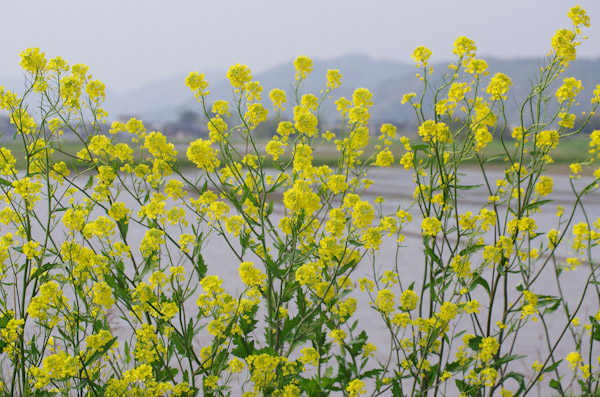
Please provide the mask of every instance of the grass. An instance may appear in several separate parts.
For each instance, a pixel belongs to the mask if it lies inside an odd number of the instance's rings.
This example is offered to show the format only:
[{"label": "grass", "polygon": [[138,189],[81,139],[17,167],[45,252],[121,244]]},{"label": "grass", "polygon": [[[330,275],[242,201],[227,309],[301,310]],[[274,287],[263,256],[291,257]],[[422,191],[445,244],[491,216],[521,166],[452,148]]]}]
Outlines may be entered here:
[{"label": "grass", "polygon": [[[552,167],[556,169],[568,169],[568,164],[575,162],[583,162],[588,158],[589,140],[587,136],[569,137],[561,141],[557,148],[552,151],[551,155],[555,163]],[[53,162],[64,161],[71,169],[74,165],[77,169],[87,168],[85,164],[75,158],[75,154],[84,148],[82,143],[66,140],[60,150],[56,149],[53,158]],[[313,165],[318,166],[324,165],[333,166],[339,162],[339,153],[334,142],[324,142],[322,146],[316,149],[313,154]],[[25,152],[22,144],[16,141],[2,143],[4,147],[11,150],[17,161],[17,169],[25,169]],[[194,164],[187,159],[186,150],[189,141],[174,142],[178,151],[177,160],[179,167],[183,169],[195,168]],[[497,138],[486,149],[485,154],[487,158],[505,153],[502,144]],[[372,136],[369,143],[360,159],[365,160],[377,151],[375,147],[379,142],[376,137]],[[398,163],[401,156],[405,151],[402,144],[396,141],[389,147],[396,159],[395,166],[400,167]],[[504,156],[499,156],[485,164],[489,166],[499,166],[504,164]],[[264,148],[269,139],[261,138],[256,141],[258,148]],[[514,141],[511,139],[504,141],[508,150],[514,150]],[[139,161],[139,146],[129,143],[135,151],[134,155]],[[473,157],[465,161],[466,166],[470,164],[476,166],[477,160]],[[289,151],[280,158],[283,162],[291,160]],[[272,167],[272,160],[266,159],[266,167]],[[241,149],[242,141],[238,143]]]}]

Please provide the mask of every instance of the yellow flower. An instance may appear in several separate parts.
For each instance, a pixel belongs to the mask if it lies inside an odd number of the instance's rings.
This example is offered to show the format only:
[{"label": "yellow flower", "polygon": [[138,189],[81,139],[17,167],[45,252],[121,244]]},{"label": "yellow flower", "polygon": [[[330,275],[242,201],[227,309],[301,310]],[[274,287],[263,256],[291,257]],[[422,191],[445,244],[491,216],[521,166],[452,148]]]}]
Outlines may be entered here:
[{"label": "yellow flower", "polygon": [[[117,222],[130,216],[130,210],[126,208],[125,203],[121,202],[114,202],[108,212],[109,216]],[[64,222],[64,217],[63,220]]]},{"label": "yellow flower", "polygon": [[226,135],[228,131],[228,126],[226,122],[222,119],[220,115],[212,118],[208,121],[207,126],[209,133],[209,137],[212,142],[219,142],[223,141],[223,140]]},{"label": "yellow flower", "polygon": [[227,101],[223,100],[218,100],[214,102],[213,103],[211,110],[214,113],[220,116],[225,116],[229,117],[231,115],[229,111],[229,104]]},{"label": "yellow flower", "polygon": [[371,249],[378,250],[381,243],[381,233],[379,228],[371,227],[364,232],[360,240],[364,243],[364,249]]},{"label": "yellow flower", "polygon": [[146,136],[144,141],[144,145],[152,155],[156,158],[166,161],[172,161],[176,157],[177,153],[172,143],[168,143],[165,136],[159,132],[153,131]]},{"label": "yellow flower", "polygon": [[477,75],[483,73],[487,74],[486,69],[487,71],[488,65],[486,61],[481,59],[470,58],[463,61],[465,68],[465,70],[469,73]]},{"label": "yellow flower", "polygon": [[39,242],[33,241],[28,241],[27,243],[23,244],[22,249],[23,253],[25,254],[28,259],[33,259],[39,255],[41,254],[41,249],[39,249]]},{"label": "yellow flower", "polygon": [[140,250],[142,254],[146,259],[156,253],[155,252],[159,250],[161,245],[165,243],[164,232],[161,230],[154,228],[150,228],[152,229],[147,230],[143,239],[140,245]]},{"label": "yellow flower", "polygon": [[[524,299],[526,304],[524,304],[521,310],[521,320],[528,316],[538,313],[537,304],[538,306],[538,297],[530,291],[526,290],[523,293]],[[537,321],[537,318],[533,317],[533,321]]]},{"label": "yellow flower", "polygon": [[20,58],[21,56],[20,66],[25,70],[34,75],[38,73],[42,73],[46,66],[46,62],[45,54],[38,49],[40,48],[30,48],[20,53]]},{"label": "yellow flower", "polygon": [[254,129],[260,123],[267,120],[268,110],[263,107],[261,103],[254,103],[249,105],[248,104],[248,109],[244,117],[250,129]]},{"label": "yellow flower", "polygon": [[343,192],[348,188],[348,184],[346,181],[346,176],[337,174],[329,176],[327,183],[327,187],[336,195]]},{"label": "yellow flower", "polygon": [[198,140],[191,142],[187,150],[187,156],[190,161],[197,165],[197,167],[205,170],[208,172],[213,172],[215,168],[220,165],[220,161],[216,157],[218,151],[214,150],[211,146],[211,142],[198,139]]},{"label": "yellow flower", "polygon": [[341,346],[343,343],[345,336],[346,338],[346,334],[343,330],[337,329],[335,329],[330,332],[330,337],[331,337]]},{"label": "yellow flower", "polygon": [[195,93],[196,98],[199,99],[209,94],[211,92],[206,90],[209,84],[206,82],[204,74],[200,74],[197,72],[191,72],[185,80],[186,85],[191,91]]},{"label": "yellow flower", "polygon": [[401,104],[405,104],[407,102],[411,101],[412,98],[416,97],[416,93],[412,92],[410,93],[404,94],[402,99]]},{"label": "yellow flower", "polygon": [[350,382],[346,388],[346,390],[348,393],[349,397],[357,397],[362,394],[366,394],[365,383],[359,379],[355,379]]},{"label": "yellow flower", "polygon": [[50,281],[41,285],[39,290],[39,294],[31,299],[27,312],[35,319],[43,323],[47,323],[50,318],[50,325],[55,325],[59,320],[50,312],[49,308],[62,309],[64,304],[66,306],[68,300],[64,296],[62,290],[59,289],[59,285],[54,281]]},{"label": "yellow flower", "polygon": [[161,341],[158,337],[158,334],[153,326],[149,324],[142,324],[142,326],[136,330],[136,339],[137,337],[135,348],[133,353],[136,360],[139,362],[146,364],[151,364],[155,362],[159,359],[159,355],[166,353],[166,349]]},{"label": "yellow flower", "polygon": [[590,19],[585,10],[583,9],[579,6],[574,6],[576,7],[571,8],[568,14],[568,16],[572,21],[574,26],[582,25],[588,27],[590,26]]},{"label": "yellow flower", "polygon": [[459,57],[464,57],[471,58],[475,56],[475,52],[477,48],[474,41],[464,36],[462,36],[455,39],[453,53]]},{"label": "yellow flower", "polygon": [[236,89],[240,89],[244,87],[246,83],[250,82],[252,78],[251,71],[246,65],[236,64],[231,66],[228,71],[226,75],[230,82],[232,86],[236,88]]},{"label": "yellow flower", "polygon": [[238,215],[234,215],[229,217],[228,217],[226,221],[226,229],[228,233],[233,233],[234,237],[238,237],[242,229],[245,224],[245,222],[242,216]]},{"label": "yellow flower", "polygon": [[205,376],[203,383],[205,388],[209,389],[207,390],[216,389],[217,387],[217,383],[219,379],[219,377],[217,376],[207,376],[206,378]]},{"label": "yellow flower", "polygon": [[577,352],[572,352],[568,354],[566,358],[565,358],[568,363],[569,368],[576,370],[577,367],[582,361],[581,355]]},{"label": "yellow flower", "polygon": [[372,93],[368,89],[364,88],[357,88],[353,93],[353,103],[355,107],[369,108],[373,105],[372,98]]},{"label": "yellow flower", "polygon": [[388,289],[383,289],[379,291],[375,300],[375,306],[385,314],[389,315],[395,311],[395,295]]},{"label": "yellow flower", "polygon": [[305,134],[310,137],[316,135],[318,131],[317,129],[318,121],[317,117],[305,106],[295,106],[294,109],[294,119],[295,123],[294,126],[298,132]]},{"label": "yellow flower", "polygon": [[553,189],[553,177],[541,176],[539,182],[535,185],[535,189],[537,193],[541,196],[545,196],[551,193]]},{"label": "yellow flower", "polygon": [[424,219],[423,220],[421,226],[423,236],[430,236],[435,237],[441,230],[441,222],[436,218],[432,217],[428,217]]},{"label": "yellow flower", "polygon": [[273,103],[273,107],[277,110],[284,111],[285,109],[282,105],[287,102],[286,97],[285,91],[275,88],[269,92],[269,97]]},{"label": "yellow flower", "polygon": [[455,318],[458,313],[458,306],[455,304],[451,302],[444,302],[441,307],[440,311],[437,315],[440,319],[446,322],[448,322],[453,319]]},{"label": "yellow flower", "polygon": [[296,271],[295,275],[296,281],[298,281],[300,285],[313,285],[321,281],[321,276],[319,267],[313,263],[308,263],[300,266]]},{"label": "yellow flower", "polygon": [[12,153],[9,149],[0,146],[0,175],[8,176],[13,175],[16,171],[15,164],[16,166],[16,160]]},{"label": "yellow flower", "polygon": [[311,94],[306,94],[301,97],[301,101],[300,104],[305,107],[313,111],[316,111],[318,107],[319,103],[318,99],[315,95]]},{"label": "yellow flower", "polygon": [[258,81],[249,81],[251,82],[247,82],[244,86],[244,90],[246,91],[246,97],[248,101],[260,101],[261,99],[261,95],[263,88]]},{"label": "yellow flower", "polygon": [[536,139],[536,146],[542,150],[547,149],[555,149],[558,144],[560,136],[557,131],[551,130],[545,130],[537,134]]},{"label": "yellow flower", "polygon": [[389,148],[386,147],[385,149],[377,154],[375,165],[381,167],[390,167],[390,166],[394,161],[394,157],[392,153],[390,152]]},{"label": "yellow flower", "polygon": [[300,352],[302,356],[298,359],[305,365],[308,364],[312,364],[312,365],[317,367],[320,356],[318,352],[313,348],[311,347],[307,347],[309,348],[303,348]]},{"label": "yellow flower", "polygon": [[464,278],[469,277],[471,273],[470,262],[468,257],[457,255],[452,259],[451,265],[452,269],[460,278]]},{"label": "yellow flower", "polygon": [[297,57],[294,61],[294,65],[296,70],[296,74],[295,78],[298,80],[305,79],[308,75],[313,69],[313,62],[308,56],[302,55]]},{"label": "yellow flower", "polygon": [[498,374],[497,370],[491,367],[488,367],[483,369],[480,373],[480,379],[482,383],[486,386],[487,386],[491,387],[495,385],[498,375]]},{"label": "yellow flower", "polygon": [[39,181],[32,182],[31,178],[25,177],[26,178],[11,182],[15,193],[19,194],[27,203],[31,205],[38,201],[41,198],[37,195],[41,191],[42,185]]},{"label": "yellow flower", "polygon": [[374,208],[369,202],[365,201],[359,201],[353,206],[353,210],[352,219],[355,227],[360,228],[364,228],[370,225],[374,218]]},{"label": "yellow flower", "polygon": [[244,362],[237,358],[238,357],[234,357],[228,362],[228,366],[227,371],[231,373],[241,373],[243,370],[245,366]]},{"label": "yellow flower", "polygon": [[115,302],[113,296],[111,287],[104,281],[94,283],[93,290],[93,303],[103,306],[107,308],[111,308]]},{"label": "yellow flower", "polygon": [[3,329],[0,330],[0,334],[1,338],[6,344],[4,351],[13,361],[19,348],[17,343],[19,338],[23,332],[23,328],[25,321],[24,319],[19,319],[11,318]]},{"label": "yellow flower", "polygon": [[326,76],[327,80],[327,84],[326,85],[328,90],[332,90],[337,88],[341,85],[342,75],[338,69],[329,69]]},{"label": "yellow flower", "polygon": [[512,84],[512,83],[509,77],[502,73],[498,73],[492,77],[488,86],[486,89],[486,93],[490,94],[492,100],[501,99],[506,99],[506,94]]},{"label": "yellow flower", "polygon": [[410,311],[415,309],[417,305],[419,297],[418,296],[413,290],[405,290],[402,294],[400,300],[402,309],[406,311]]},{"label": "yellow flower", "polygon": [[425,142],[429,142],[430,141],[434,143],[438,141],[443,143],[444,142],[452,143],[452,138],[451,133],[449,127],[445,123],[441,122],[436,122],[432,120],[428,120],[419,125],[418,132]]},{"label": "yellow flower", "polygon": [[425,47],[421,46],[419,47],[418,47],[413,51],[412,58],[415,62],[417,67],[426,67],[428,64],[428,60],[431,56],[432,55],[432,51]]},{"label": "yellow flower", "polygon": [[64,380],[76,376],[79,367],[77,358],[71,356],[66,352],[61,352],[49,356],[43,359],[43,365],[41,369],[33,365],[30,370],[30,374],[35,380],[35,387],[41,389],[45,387],[53,381]]},{"label": "yellow flower", "polygon": [[239,267],[239,274],[242,281],[245,284],[249,287],[264,287],[265,285],[266,275],[262,273],[259,269],[257,269],[253,266],[253,262],[242,262]]},{"label": "yellow flower", "polygon": [[583,88],[580,80],[576,80],[574,77],[570,77],[563,80],[563,85],[560,86],[556,92],[556,97],[559,102],[562,103],[566,101],[569,102],[574,102],[576,95],[580,93]]},{"label": "yellow flower", "polygon": [[320,200],[318,195],[313,192],[307,182],[300,179],[296,181],[291,189],[284,192],[284,197],[283,201],[286,208],[291,211],[297,213],[304,211],[306,215],[310,215],[320,207]]},{"label": "yellow flower", "polygon": [[557,57],[560,59],[561,63],[567,63],[576,59],[576,47],[579,43],[575,42],[576,33],[570,30],[564,29],[559,29],[552,39],[551,44],[553,49]]},{"label": "yellow flower", "polygon": [[479,346],[480,350],[478,354],[478,358],[485,363],[489,362],[498,351],[500,345],[497,339],[493,337],[486,337],[481,340]]},{"label": "yellow flower", "polygon": [[259,355],[251,355],[245,358],[251,374],[251,379],[255,384],[256,390],[263,390],[269,387],[276,378],[276,370],[279,364],[288,360],[283,357],[272,356],[268,354],[264,353]]}]

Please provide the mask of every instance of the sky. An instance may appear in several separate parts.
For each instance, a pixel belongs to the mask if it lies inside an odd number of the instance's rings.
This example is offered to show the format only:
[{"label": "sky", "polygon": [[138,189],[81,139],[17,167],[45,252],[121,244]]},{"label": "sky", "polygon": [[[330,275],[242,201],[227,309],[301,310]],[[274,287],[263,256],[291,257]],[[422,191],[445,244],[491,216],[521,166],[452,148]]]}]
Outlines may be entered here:
[{"label": "sky", "polygon": [[218,69],[226,70],[228,66],[237,63],[247,64],[254,72],[262,72],[273,66],[288,62],[301,54],[320,59],[328,59],[349,54],[365,54],[377,59],[387,59],[411,62],[410,55],[416,46],[424,45],[432,49],[434,62],[452,59],[452,43],[456,37],[465,36],[475,40],[481,57],[543,57],[550,47],[550,40],[558,28],[571,26],[567,14],[570,7],[578,4],[588,12],[592,26],[584,31],[589,37],[577,50],[582,57],[600,57],[600,0],[594,0],[359,0],[210,0],[105,0],[101,1],[79,0],[0,0],[0,24],[4,33],[0,37],[0,77],[20,76],[19,55],[25,48],[38,47],[49,57],[60,56],[72,63],[86,63],[94,77],[103,81],[110,90],[124,92],[158,80],[189,72]]}]

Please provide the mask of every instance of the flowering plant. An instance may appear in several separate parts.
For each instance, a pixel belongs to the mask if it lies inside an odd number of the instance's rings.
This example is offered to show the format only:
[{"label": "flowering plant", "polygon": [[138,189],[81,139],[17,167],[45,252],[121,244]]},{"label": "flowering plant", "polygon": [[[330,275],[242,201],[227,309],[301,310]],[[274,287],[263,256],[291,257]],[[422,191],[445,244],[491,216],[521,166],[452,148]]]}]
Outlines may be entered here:
[{"label": "flowering plant", "polygon": [[[583,168],[600,158],[600,130],[591,133],[589,162],[570,164],[571,207],[559,207],[554,229],[542,230],[535,219],[549,207],[555,179],[546,172],[559,141],[575,133],[573,108],[582,83],[571,77],[561,78],[575,57],[582,26],[590,26],[586,13],[577,7],[569,12],[574,28],[559,30],[544,64],[520,110],[520,122],[509,134],[505,112],[512,80],[501,72],[491,77],[482,95],[488,64],[477,57],[475,43],[464,36],[455,40],[456,63],[450,66],[440,87],[431,86],[430,50],[420,46],[413,54],[424,89],[403,98],[415,108],[419,137],[400,137],[392,124],[381,125],[378,143],[369,147],[372,94],[362,87],[336,101],[341,123],[338,133],[319,129],[320,106],[342,82],[339,70],[328,70],[322,95],[302,94],[303,83],[313,69],[310,57],[295,59],[296,77],[290,94],[277,88],[268,93],[273,107],[262,104],[263,90],[247,66],[236,64],[226,73],[234,91],[232,100],[209,101],[209,84],[200,73],[191,73],[186,81],[206,116],[209,137],[189,143],[184,158],[160,131],[147,132],[141,120],[113,123],[108,134],[102,132],[104,85],[91,77],[86,66],[47,58],[37,48],[23,51],[21,64],[29,81],[23,96],[0,88],[0,108],[8,112],[23,150],[22,159],[6,147],[0,148],[1,225],[0,346],[3,362],[1,391],[7,395],[232,395],[314,396],[331,394],[416,395],[459,393],[464,396],[525,395],[543,382],[560,393],[597,393],[600,371],[593,361],[600,338],[600,311],[579,321],[582,305],[591,292],[598,298],[598,262],[592,254],[600,239],[600,220],[590,220],[583,199],[598,190],[600,167],[591,179],[581,177]],[[396,173],[413,173],[414,195],[411,203],[396,203],[383,196],[368,201],[373,169],[390,167],[400,158]],[[237,267],[241,287],[234,292],[206,256],[210,241],[228,249],[230,256],[219,268]],[[520,341],[539,330],[546,348],[535,361],[519,352]],[[421,256],[412,259],[408,273],[402,255],[412,225],[416,225]],[[497,137],[505,167],[496,181],[486,151]],[[276,134],[266,143],[254,135],[271,110],[278,122]],[[333,145],[339,156],[334,165],[315,166],[315,155]],[[565,294],[565,275],[576,273],[583,282],[574,300]],[[482,184],[472,184],[467,161],[476,161]],[[382,263],[380,251],[393,244],[395,260]],[[484,196],[467,210],[464,195],[475,192]],[[281,119],[286,106],[293,106],[293,121]],[[557,292],[543,282],[549,272],[558,287]],[[600,86],[591,102],[594,111],[600,102]],[[77,153],[64,131],[78,139]],[[551,83],[562,79],[562,85],[554,91]],[[184,169],[186,158],[196,171]],[[384,328],[386,337],[372,336]],[[393,142],[401,141],[401,156]],[[563,345],[570,353],[558,355]]]}]

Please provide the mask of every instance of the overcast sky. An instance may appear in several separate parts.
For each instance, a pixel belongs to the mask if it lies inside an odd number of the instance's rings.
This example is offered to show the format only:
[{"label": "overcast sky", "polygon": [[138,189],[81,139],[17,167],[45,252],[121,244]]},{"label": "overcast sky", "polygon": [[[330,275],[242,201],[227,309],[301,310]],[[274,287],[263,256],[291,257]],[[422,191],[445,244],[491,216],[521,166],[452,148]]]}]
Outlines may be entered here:
[{"label": "overcast sky", "polygon": [[600,57],[600,0],[594,0],[362,0],[216,0],[211,1],[171,0],[27,0],[0,0],[0,24],[3,32],[0,36],[0,76],[20,76],[19,53],[26,48],[37,46],[49,57],[61,56],[71,63],[83,62],[89,65],[92,73],[114,91],[126,91],[155,80],[194,70],[224,69],[236,62],[248,64],[254,72],[260,72],[304,54],[317,58],[330,58],[359,52],[380,59],[393,59],[411,63],[410,56],[415,46],[424,45],[432,49],[436,60],[447,60],[451,58],[452,43],[457,36],[465,35],[475,40],[482,56],[520,57],[545,55],[550,45],[550,39],[558,28],[571,26],[566,12],[577,3],[587,10],[592,20],[592,28],[585,30],[590,39],[579,47],[579,55],[589,57]]}]

